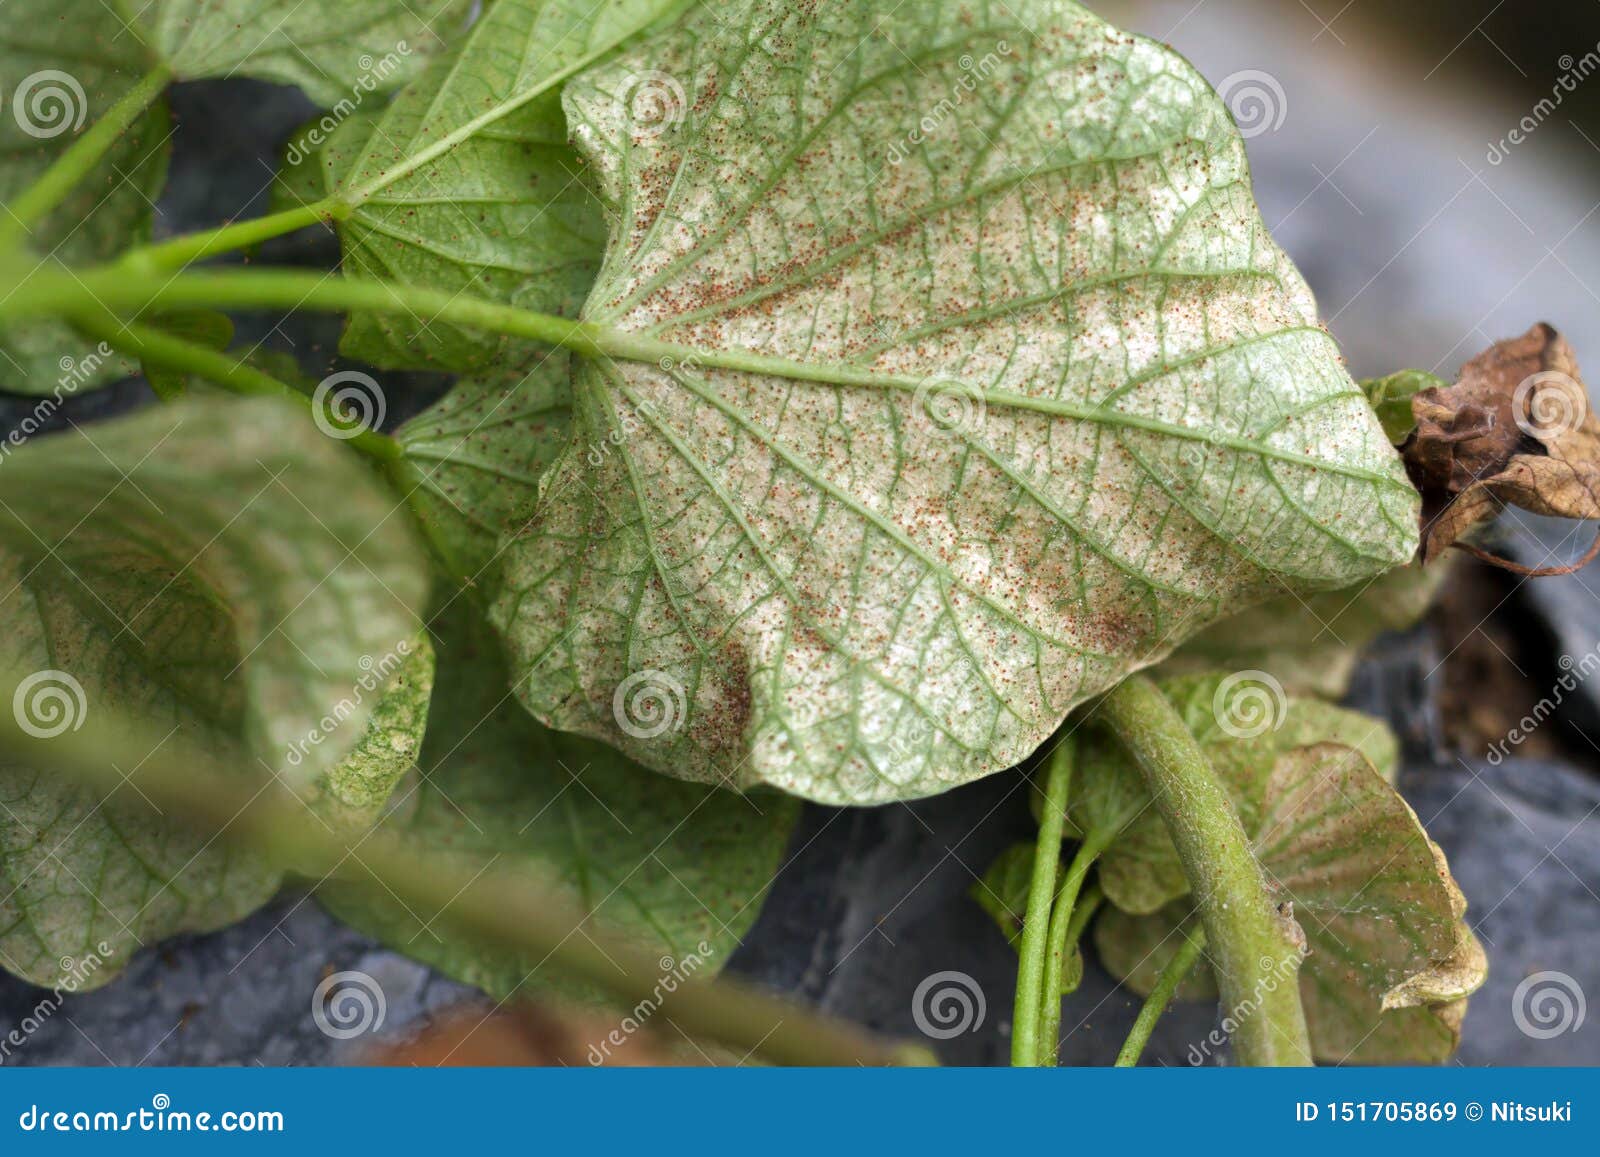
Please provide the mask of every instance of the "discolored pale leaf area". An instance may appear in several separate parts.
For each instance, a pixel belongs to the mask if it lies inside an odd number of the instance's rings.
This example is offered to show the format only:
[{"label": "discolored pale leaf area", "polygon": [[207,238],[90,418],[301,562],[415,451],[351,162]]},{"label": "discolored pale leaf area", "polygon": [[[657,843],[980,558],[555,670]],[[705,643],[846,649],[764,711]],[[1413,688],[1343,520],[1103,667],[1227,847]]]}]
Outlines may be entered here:
[{"label": "discolored pale leaf area", "polygon": [[[365,131],[341,131],[325,150],[324,169],[333,182],[310,201],[331,194],[342,210],[338,224],[347,272],[458,292],[552,313],[574,314],[593,280],[604,248],[604,220],[568,139],[558,94],[565,79],[686,2],[673,0],[498,0],[459,47],[404,90]],[[357,312],[351,316],[341,347],[344,353],[380,366],[429,368],[463,372],[505,363],[512,339],[440,323]]]},{"label": "discolored pale leaf area", "polygon": [[[797,801],[770,792],[746,796],[658,777],[598,743],[550,731],[529,718],[513,701],[497,639],[463,600],[435,617],[441,668],[419,779],[401,790],[383,828],[423,852],[452,855],[475,867],[524,868],[542,882],[568,887],[591,914],[661,956],[664,976],[709,975],[721,968],[753,920],[782,859],[798,810]],[[470,937],[453,934],[448,912],[407,910],[380,886],[335,881],[318,892],[332,914],[401,951],[499,998],[551,989],[588,997],[540,959],[524,959],[478,948]]]},{"label": "discolored pale leaf area", "polygon": [[[1335,743],[1360,751],[1386,782],[1392,781],[1398,766],[1398,741],[1382,721],[1311,699],[1289,697],[1252,671],[1227,675],[1218,673],[1164,680],[1160,688],[1180,714],[1234,798],[1247,832],[1256,830],[1270,773],[1281,754],[1310,744]],[[1135,764],[1110,737],[1090,732],[1068,810],[1071,828],[1109,846],[1100,859],[1099,879],[1109,901],[1135,914],[1153,913],[1190,889],[1175,846]]]},{"label": "discolored pale leaf area", "polygon": [[1155,671],[1158,679],[1214,671],[1261,670],[1275,679],[1286,693],[1339,700],[1347,693],[1361,652],[1383,633],[1409,629],[1423,619],[1449,572],[1448,559],[1442,559],[1425,568],[1417,564],[1398,568],[1359,586],[1302,598],[1291,595],[1277,598],[1215,624],[1191,638]]},{"label": "discolored pale leaf area", "polygon": [[[1416,545],[1416,499],[1360,389],[1347,377],[1302,280],[1267,234],[1251,200],[1243,146],[1219,99],[1175,53],[1118,31],[1067,0],[909,8],[877,0],[701,8],[634,51],[568,84],[567,117],[613,215],[610,248],[584,317],[644,342],[638,361],[584,362],[575,375],[575,441],[545,483],[553,499],[510,541],[496,618],[514,654],[524,704],[545,723],[607,739],[658,771],[744,786],[765,783],[824,803],[867,804],[932,794],[1018,762],[1071,710],[1218,617],[1275,593],[1345,587],[1407,560]],[[666,125],[632,116],[642,79],[684,99]],[[650,340],[697,352],[658,358]],[[618,451],[591,462],[584,447],[610,444]]]},{"label": "discolored pale leaf area", "polygon": [[457,581],[486,585],[498,559],[498,540],[534,502],[543,473],[565,448],[571,435],[569,366],[565,353],[551,352],[539,356],[527,371],[459,380],[445,397],[394,433],[405,453],[388,468],[409,501],[446,571]]},{"label": "discolored pale leaf area", "polygon": [[[1359,751],[1338,743],[1316,743],[1281,751],[1257,786],[1258,805],[1245,825],[1267,878],[1304,932],[1308,954],[1298,973],[1314,1056],[1330,1063],[1432,1063],[1447,1059],[1456,1046],[1466,998],[1484,982],[1488,965],[1481,948],[1463,921],[1465,902],[1439,849],[1430,842],[1412,810]],[[1193,902],[1178,897],[1147,916],[1114,909],[1103,915],[1094,934],[1103,964],[1137,992],[1147,993],[1177,945],[1178,926],[1193,915]],[[1214,978],[1197,971],[1180,990],[1187,999],[1214,998]]]},{"label": "discolored pale leaf area", "polygon": [[436,662],[430,637],[425,630],[380,659],[365,655],[358,663],[363,672],[346,697],[333,707],[327,720],[337,724],[351,709],[370,704],[370,715],[357,743],[306,793],[311,806],[329,825],[359,832],[377,821],[399,782],[416,767],[429,718]]},{"label": "discolored pale leaf area", "polygon": [[[427,587],[426,561],[396,500],[358,458],[314,429],[305,411],[284,400],[196,397],[76,432],[31,440],[10,454],[0,472],[0,543],[49,576],[49,590],[107,625],[120,651],[116,662],[160,662],[175,690],[238,733],[264,770],[306,785],[331,768],[356,741],[372,704],[354,704],[330,730],[321,721],[352,695],[371,663],[380,663],[414,638]],[[55,665],[73,674],[70,654],[62,654]]]},{"label": "discolored pale leaf area", "polygon": [[[115,36],[121,25],[98,0],[12,0],[5,7],[6,33],[0,41],[0,77],[5,77],[3,114],[0,118],[0,203],[9,204],[44,173],[88,125],[121,98],[148,66],[135,39]],[[110,150],[73,193],[22,237],[34,259],[85,265],[104,260],[149,236],[152,204],[165,181],[170,130],[165,101],[157,101]],[[43,318],[0,324],[0,390],[15,393],[64,396],[98,387],[133,372],[132,363],[74,332],[64,321]]]},{"label": "discolored pale leaf area", "polygon": [[[37,439],[12,453],[0,474],[0,663],[26,676],[10,707],[25,730],[45,738],[78,728],[87,719],[132,720],[168,740],[179,734],[235,763],[241,776],[292,775],[309,788],[307,822],[358,827],[369,823],[420,747],[432,678],[432,651],[417,641],[414,608],[424,594],[424,564],[403,523],[386,520],[394,505],[360,461],[315,435],[304,413],[279,401],[191,399],[77,433]],[[132,785],[102,793],[14,762],[0,768],[0,967],[44,986],[60,984],[92,955],[96,962],[81,988],[108,981],[136,951],[176,932],[216,929],[244,916],[273,895],[282,875],[263,861],[159,813]],[[151,753],[129,740],[124,771],[131,771]]]}]

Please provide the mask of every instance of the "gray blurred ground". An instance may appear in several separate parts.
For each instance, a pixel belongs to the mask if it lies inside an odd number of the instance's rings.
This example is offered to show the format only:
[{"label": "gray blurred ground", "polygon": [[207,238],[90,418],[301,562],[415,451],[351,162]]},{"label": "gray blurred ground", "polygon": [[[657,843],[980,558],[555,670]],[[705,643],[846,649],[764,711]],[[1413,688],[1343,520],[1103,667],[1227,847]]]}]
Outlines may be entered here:
[{"label": "gray blurred ground", "polygon": [[[1600,41],[1600,6],[1542,5],[1539,29],[1489,0],[1416,10],[1415,44],[1400,46],[1378,0],[1316,3],[1226,0],[1115,0],[1095,6],[1123,24],[1174,43],[1218,85],[1253,86],[1272,95],[1271,128],[1250,140],[1265,219],[1308,274],[1358,376],[1414,365],[1447,374],[1488,343],[1548,319],[1600,366],[1600,262],[1600,131],[1586,119],[1600,100],[1600,74],[1497,166],[1486,155],[1561,73],[1564,54],[1580,58]],[[1587,1000],[1600,998],[1600,751],[1589,739],[1600,699],[1564,705],[1550,757],[1487,765],[1482,752],[1450,753],[1442,661],[1481,633],[1472,621],[1386,641],[1362,668],[1355,700],[1392,720],[1409,743],[1402,787],[1455,868],[1494,966],[1489,984],[1471,1003],[1460,1060],[1466,1064],[1600,1064],[1600,1007],[1578,1029],[1542,1040],[1517,1028],[1512,996],[1522,979],[1544,971],[1570,975]],[[965,892],[998,851],[1030,830],[1019,776],[1003,775],[931,802],[850,813],[811,809],[760,922],[733,964],[738,971],[877,1029],[916,1036],[912,993],[935,972],[965,972],[982,996],[983,1023],[937,1047],[950,1063],[1004,1063],[1015,956]],[[381,1037],[392,1037],[472,994],[336,925],[302,894],[288,894],[249,921],[214,935],[179,939],[145,953],[107,989],[70,999],[6,1064],[314,1064],[353,1058],[372,1040],[333,1041],[312,1023],[310,994],[328,970],[360,969],[380,981],[388,1002]],[[161,205],[167,232],[261,211],[275,151],[309,111],[291,92],[231,82],[182,89],[173,184]],[[1508,657],[1530,708],[1556,675],[1556,654],[1580,655],[1600,644],[1600,569],[1570,579],[1500,583],[1485,627],[1530,643]],[[1063,1017],[1067,1063],[1108,1063],[1133,1019],[1135,1003],[1094,966]],[[313,370],[331,366],[338,329],[326,321],[255,319],[241,333],[293,351]],[[1214,1024],[1215,1010],[1188,1005],[1165,1018],[1146,1060],[1178,1065]],[[1531,562],[1579,553],[1584,530],[1527,520],[1510,528],[1505,546]],[[143,386],[129,383],[73,403],[65,417],[84,422],[144,399]],[[20,1022],[44,994],[0,976],[0,1028]],[[441,382],[385,383],[393,421],[426,403]],[[275,245],[271,257],[323,265],[333,256],[327,240],[308,235]],[[14,422],[28,407],[5,399],[0,412]]]}]

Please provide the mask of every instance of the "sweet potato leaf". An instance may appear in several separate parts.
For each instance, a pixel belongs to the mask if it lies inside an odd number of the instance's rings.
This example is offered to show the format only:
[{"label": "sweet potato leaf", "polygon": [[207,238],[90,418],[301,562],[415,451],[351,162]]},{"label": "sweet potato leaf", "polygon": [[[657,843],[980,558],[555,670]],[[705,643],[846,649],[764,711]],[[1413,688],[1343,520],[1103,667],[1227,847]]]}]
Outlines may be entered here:
[{"label": "sweet potato leaf", "polygon": [[405,454],[391,469],[449,574],[460,582],[487,583],[500,538],[534,500],[541,476],[567,445],[571,428],[568,362],[565,353],[553,352],[534,361],[528,371],[463,379],[442,399],[395,432]]},{"label": "sweet potato leaf", "polygon": [[[322,168],[332,182],[308,201],[332,194],[345,210],[338,221],[347,272],[476,295],[548,312],[571,313],[581,304],[604,251],[603,219],[569,143],[559,100],[559,87],[574,70],[604,55],[665,14],[684,5],[682,0],[498,0],[459,47],[412,84],[364,131],[342,128],[325,149]],[[357,312],[351,317],[341,348],[345,354],[375,364],[467,371],[505,362],[510,339],[448,325]],[[315,185],[296,184],[302,196]]]},{"label": "sweet potato leaf", "polygon": [[[1360,751],[1387,782],[1393,780],[1398,764],[1398,743],[1384,722],[1311,699],[1291,698],[1250,671],[1247,676],[1212,674],[1167,680],[1161,685],[1231,791],[1247,831],[1254,831],[1269,776],[1280,754],[1312,743],[1337,743]],[[1100,860],[1100,882],[1110,902],[1137,915],[1153,912],[1190,889],[1176,849],[1135,765],[1108,736],[1089,735],[1069,809],[1069,822],[1079,832],[1093,832],[1103,839],[1117,837]]]},{"label": "sweet potato leaf", "polygon": [[[4,10],[8,30],[0,42],[0,76],[6,78],[4,115],[0,115],[0,203],[10,203],[49,168],[89,122],[120,98],[148,67],[136,39],[115,35],[122,25],[98,0],[13,0]],[[102,261],[150,235],[151,205],[165,181],[170,130],[165,101],[156,102],[61,205],[22,237],[36,259],[85,264]],[[133,372],[133,364],[118,356],[108,356],[62,321],[46,318],[0,324],[0,389],[33,395],[66,394],[92,389]]]},{"label": "sweet potato leaf", "polygon": [[[575,373],[574,442],[550,473],[538,518],[509,541],[496,617],[513,651],[522,700],[546,724],[606,739],[661,772],[750,786],[764,783],[829,803],[871,803],[931,794],[1015,763],[1036,748],[1072,707],[1163,656],[1194,629],[1275,592],[1340,588],[1402,564],[1415,550],[1417,500],[1361,390],[1347,376],[1301,277],[1269,237],[1251,200],[1243,144],[1216,94],[1170,49],[1117,31],[1068,0],[956,4],[933,15],[871,0],[816,5],[764,0],[732,10],[701,8],[632,52],[567,84],[564,107],[612,217],[609,253],[583,313],[595,325],[696,352],[686,358],[583,363]],[[643,77],[680,101],[669,118],[639,116]],[[961,111],[924,132],[928,110],[959,98]]]},{"label": "sweet potato leaf", "polygon": [[[1308,954],[1300,970],[1301,992],[1315,1056],[1330,1063],[1422,1063],[1446,1060],[1456,1046],[1466,998],[1482,984],[1488,967],[1481,947],[1464,922],[1465,903],[1438,848],[1428,839],[1414,813],[1359,751],[1339,744],[1320,743],[1290,749],[1279,755],[1261,785],[1261,803],[1248,827],[1265,874],[1304,930]],[[1148,993],[1159,968],[1175,947],[1178,925],[1191,915],[1192,905],[1178,898],[1148,916],[1112,910],[1103,915],[1094,936],[1103,963],[1137,992]],[[1181,992],[1192,1000],[1215,997],[1215,982],[1199,968]]]},{"label": "sweet potato leaf", "polygon": [[[291,775],[309,788],[307,822],[349,826],[368,824],[417,753],[425,723],[433,660],[425,638],[417,641],[414,608],[423,596],[424,567],[389,498],[357,461],[313,433],[307,418],[281,402],[194,399],[73,434],[36,439],[8,458],[0,483],[0,660],[29,675],[11,705],[20,725],[46,738],[82,724],[87,715],[138,720],[168,738],[180,732],[237,762],[240,776]],[[105,795],[12,762],[0,772],[0,968],[52,986],[87,952],[108,957],[92,979],[104,983],[137,948],[179,931],[218,928],[250,912],[277,889],[280,873],[157,812],[130,786]],[[148,754],[130,744],[127,771]]]},{"label": "sweet potato leaf", "polygon": [[32,440],[11,453],[0,476],[0,544],[20,555],[55,595],[110,625],[120,662],[148,662],[188,700],[202,703],[240,735],[266,770],[306,785],[332,767],[357,738],[371,703],[355,704],[325,739],[306,743],[328,712],[349,697],[369,666],[410,646],[428,583],[423,555],[388,491],[342,447],[318,435],[303,411],[282,400],[195,398],[74,433]]},{"label": "sweet potato leaf", "polygon": [[[417,780],[401,790],[384,828],[428,852],[459,856],[468,864],[524,865],[541,880],[570,886],[590,913],[663,955],[663,973],[685,970],[708,975],[719,969],[753,921],[783,855],[799,807],[796,801],[770,792],[745,797],[654,775],[598,743],[549,731],[523,713],[507,693],[508,677],[495,637],[462,600],[436,619],[441,667],[431,726]],[[318,894],[333,914],[405,953],[498,997],[564,985],[539,959],[513,959],[451,934],[449,912],[409,911],[380,886],[343,882],[325,885]]]}]

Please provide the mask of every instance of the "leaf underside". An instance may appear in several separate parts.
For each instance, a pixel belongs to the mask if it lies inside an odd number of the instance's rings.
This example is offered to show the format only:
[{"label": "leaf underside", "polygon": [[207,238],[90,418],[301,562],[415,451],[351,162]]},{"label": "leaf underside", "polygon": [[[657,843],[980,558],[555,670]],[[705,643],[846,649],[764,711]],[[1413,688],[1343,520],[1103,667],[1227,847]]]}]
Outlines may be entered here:
[{"label": "leaf underside", "polygon": [[[1220,101],[1178,56],[1061,0],[955,4],[936,23],[872,0],[825,4],[766,1],[732,13],[703,11],[565,89],[569,123],[614,215],[607,259],[584,312],[589,321],[718,354],[720,363],[584,363],[575,375],[575,441],[549,475],[539,517],[510,543],[498,615],[533,714],[552,725],[608,739],[657,770],[746,786],[763,782],[826,803],[871,803],[931,794],[1020,761],[1080,702],[1162,656],[1194,629],[1274,592],[1344,586],[1402,563],[1414,550],[1416,499],[1361,392],[1345,373],[1302,280],[1268,235],[1251,200],[1243,146]],[[623,725],[618,689],[643,677],[684,708],[666,731]],[[676,123],[639,122],[641,83],[672,96],[683,92]],[[959,114],[919,130],[940,102],[960,99]],[[777,359],[757,372],[728,366],[751,354]]]}]

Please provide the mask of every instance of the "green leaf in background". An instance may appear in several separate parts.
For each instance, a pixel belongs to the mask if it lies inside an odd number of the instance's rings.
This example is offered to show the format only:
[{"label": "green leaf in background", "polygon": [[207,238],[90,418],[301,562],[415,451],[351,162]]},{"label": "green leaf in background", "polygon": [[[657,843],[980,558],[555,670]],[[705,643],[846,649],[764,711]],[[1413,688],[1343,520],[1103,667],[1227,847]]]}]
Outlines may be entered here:
[{"label": "green leaf in background", "polygon": [[[1464,920],[1465,903],[1438,848],[1428,839],[1413,811],[1358,750],[1337,744],[1314,744],[1282,752],[1260,785],[1261,806],[1247,826],[1268,879],[1294,913],[1305,934],[1308,954],[1300,970],[1300,987],[1315,1056],[1324,1062],[1378,1064],[1431,1063],[1446,1060],[1456,1047],[1466,999],[1486,978],[1487,960]],[[1136,991],[1147,995],[1161,966],[1177,946],[1179,924],[1190,915],[1193,906],[1180,899],[1145,917],[1108,910],[1094,932],[1102,962]],[[1201,969],[1181,992],[1193,999],[1215,998],[1215,984]]]},{"label": "green leaf in background", "polygon": [[[11,706],[22,726],[44,738],[81,725],[86,715],[139,720],[169,738],[179,732],[237,761],[240,775],[257,779],[277,771],[309,786],[307,822],[350,825],[369,823],[420,747],[433,663],[426,639],[416,640],[415,608],[424,595],[424,565],[389,496],[354,457],[316,436],[303,412],[276,400],[222,401],[194,398],[74,433],[38,439],[10,453],[0,472],[0,661],[28,675]],[[177,931],[220,928],[270,898],[281,877],[260,861],[158,814],[129,786],[107,796],[11,763],[0,769],[0,967],[40,984],[55,985],[89,954],[104,958],[87,984],[107,981],[139,949]],[[129,747],[127,771],[147,754]]]},{"label": "green leaf in background", "polygon": [[[226,350],[233,340],[235,329],[233,322],[227,315],[212,311],[192,311],[177,314],[161,315],[150,320],[150,325],[166,333],[207,349],[219,351]],[[142,362],[140,370],[155,393],[163,401],[175,401],[187,394],[191,385],[190,375]]]},{"label": "green leaf in background", "polygon": [[[605,235],[599,206],[585,185],[559,103],[559,86],[572,72],[615,48],[685,0],[499,0],[483,16],[464,43],[401,93],[380,118],[328,135],[315,125],[290,147],[291,166],[279,196],[297,195],[312,203],[331,194],[343,210],[339,222],[346,270],[354,274],[460,292],[552,313],[572,314],[581,303],[602,257]],[[341,344],[342,353],[377,365],[468,371],[503,362],[510,339],[441,323],[423,326],[408,318],[355,313]],[[304,170],[304,158],[319,152],[326,186],[321,190]]]},{"label": "green leaf in background", "polygon": [[[1315,743],[1337,743],[1360,751],[1386,781],[1392,781],[1398,768],[1398,742],[1383,721],[1313,700],[1289,697],[1261,672],[1230,673],[1163,680],[1161,687],[1212,762],[1215,771],[1231,791],[1247,831],[1254,831],[1268,777],[1281,753]],[[1129,912],[1149,914],[1189,891],[1189,884],[1167,828],[1151,801],[1142,776],[1122,748],[1107,737],[1091,731],[1086,741],[1068,812],[1069,823],[1080,833],[1094,832],[1102,842],[1116,836],[1099,861],[1099,879],[1109,901]]]},{"label": "green leaf in background", "polygon": [[[117,663],[149,663],[188,700],[200,703],[242,737],[265,770],[307,785],[333,766],[358,737],[371,704],[358,704],[326,738],[310,740],[326,714],[348,698],[368,668],[412,641],[428,586],[425,560],[396,500],[358,459],[316,431],[304,411],[280,399],[194,398],[69,434],[34,439],[11,452],[0,468],[0,544],[23,557],[41,581],[84,614],[108,623],[119,648]],[[71,672],[70,654],[56,664]]]},{"label": "green leaf in background", "polygon": [[397,430],[394,435],[405,453],[389,468],[451,577],[466,583],[486,583],[500,538],[535,499],[541,477],[570,440],[570,388],[567,356],[551,351],[525,372],[459,380],[444,398]]},{"label": "green leaf in background", "polygon": [[[1276,593],[1347,587],[1406,561],[1416,549],[1417,498],[1291,263],[1270,239],[1251,198],[1244,147],[1219,98],[1173,51],[1118,31],[1068,0],[973,0],[927,9],[863,0],[811,6],[767,0],[737,8],[702,8],[624,56],[570,81],[563,95],[570,125],[613,216],[607,259],[583,313],[591,323],[701,352],[678,360],[582,363],[574,383],[575,441],[548,477],[538,519],[509,543],[495,616],[511,648],[524,704],[546,724],[608,740],[657,771],[744,786],[768,784],[824,803],[865,804],[929,795],[1014,764],[1034,751],[1070,711],[1216,618]],[[942,101],[961,108],[927,130]],[[595,465],[587,447],[616,446]]]},{"label": "green leaf in background", "polygon": [[993,862],[982,878],[969,889],[969,894],[993,919],[1008,942],[1015,948],[1020,942],[1032,875],[1035,850],[1033,844],[1019,843],[1008,848]]},{"label": "green leaf in background", "polygon": [[1226,619],[1192,637],[1155,671],[1158,679],[1210,671],[1255,669],[1268,673],[1287,693],[1339,700],[1347,693],[1362,651],[1383,633],[1410,629],[1423,619],[1449,572],[1450,560],[1446,557],[1425,567],[1412,563],[1357,587],[1303,597],[1285,595]]},{"label": "green leaf in background", "polygon": [[[462,600],[436,619],[441,667],[420,777],[401,791],[384,828],[430,853],[458,855],[469,864],[524,865],[541,879],[569,886],[593,915],[661,955],[664,978],[677,970],[709,975],[721,967],[755,917],[781,862],[798,809],[797,801],[771,793],[744,796],[658,777],[600,744],[547,730],[528,718],[511,697],[498,642]],[[470,939],[451,934],[447,913],[409,911],[382,888],[334,882],[318,892],[330,911],[359,930],[494,996],[563,985],[539,960],[518,959],[476,948]]]},{"label": "green leaf in background", "polygon": [[[4,103],[0,108],[0,203],[10,203],[44,173],[88,125],[123,95],[149,67],[135,38],[115,35],[121,25],[99,0],[10,0],[3,10],[7,30],[0,42],[0,76],[5,79]],[[103,261],[149,237],[152,205],[166,178],[170,130],[165,101],[157,101],[108,152],[90,174],[56,210],[32,228],[24,238],[35,259],[85,265]],[[0,390],[39,396],[66,396],[98,387],[133,372],[133,365],[52,318],[0,325]]]},{"label": "green leaf in background", "polygon": [[147,66],[164,63],[180,81],[243,75],[298,86],[320,107],[341,109],[406,82],[447,35],[462,27],[472,6],[468,0],[301,0],[284,4],[266,4],[253,0],[116,0],[105,6],[98,0],[21,0],[21,6],[41,7],[50,13],[44,24],[68,7],[115,9],[114,19],[128,31],[119,39],[143,46]]}]

